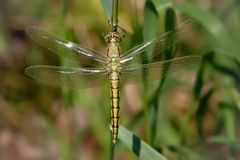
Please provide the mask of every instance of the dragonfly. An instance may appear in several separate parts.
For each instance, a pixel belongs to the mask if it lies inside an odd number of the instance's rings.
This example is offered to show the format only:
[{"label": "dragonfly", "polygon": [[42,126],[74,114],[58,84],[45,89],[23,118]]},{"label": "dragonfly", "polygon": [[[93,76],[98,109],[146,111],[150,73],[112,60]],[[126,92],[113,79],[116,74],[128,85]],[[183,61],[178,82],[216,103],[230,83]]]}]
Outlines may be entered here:
[{"label": "dragonfly", "polygon": [[[191,22],[187,21],[179,25],[172,30],[161,35],[152,40],[142,43],[131,49],[125,52],[121,52],[120,43],[124,35],[117,31],[112,31],[104,37],[107,44],[107,48],[106,55],[103,55],[94,50],[70,41],[63,39],[52,33],[46,31],[38,27],[32,26],[26,28],[27,35],[42,46],[59,55],[79,62],[79,64],[85,65],[87,64],[91,67],[70,67],[46,65],[32,65],[25,69],[25,73],[32,78],[57,86],[62,86],[75,89],[76,88],[86,88],[103,85],[109,83],[110,88],[111,108],[111,116],[110,125],[112,141],[113,145],[117,142],[120,122],[120,82],[125,83],[140,82],[143,80],[151,80],[160,79],[168,75],[188,68],[195,65],[202,60],[200,56],[187,56],[161,61],[137,64],[131,65],[135,58],[147,54],[149,49],[154,48],[154,57],[163,53],[165,49],[166,45],[169,41],[173,41],[173,45],[180,43],[180,39],[178,35],[186,35],[187,31],[183,29]],[[167,67],[167,73],[165,71]]]}]

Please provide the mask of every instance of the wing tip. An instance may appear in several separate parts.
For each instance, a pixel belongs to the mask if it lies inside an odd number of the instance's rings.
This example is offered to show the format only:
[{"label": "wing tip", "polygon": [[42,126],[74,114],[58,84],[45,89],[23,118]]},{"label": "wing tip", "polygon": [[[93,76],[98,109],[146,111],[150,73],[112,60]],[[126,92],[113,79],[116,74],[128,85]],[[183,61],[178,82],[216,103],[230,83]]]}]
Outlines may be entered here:
[{"label": "wing tip", "polygon": [[32,32],[33,34],[33,30],[34,31],[39,28],[35,26],[27,26],[25,29],[25,34],[26,32],[29,36]]},{"label": "wing tip", "polygon": [[27,76],[32,77],[33,77],[33,73],[32,75],[33,72],[31,72],[35,69],[38,69],[42,67],[44,65],[30,65],[32,66],[27,66],[29,67],[25,68],[24,72]]},{"label": "wing tip", "polygon": [[34,40],[37,36],[38,38],[38,34],[37,33],[39,32],[43,32],[44,30],[39,27],[35,26],[29,26],[25,28],[25,32],[30,38]]},{"label": "wing tip", "polygon": [[30,73],[30,72],[34,67],[35,66],[30,66],[26,68],[25,68],[24,72],[27,76],[32,77]]}]

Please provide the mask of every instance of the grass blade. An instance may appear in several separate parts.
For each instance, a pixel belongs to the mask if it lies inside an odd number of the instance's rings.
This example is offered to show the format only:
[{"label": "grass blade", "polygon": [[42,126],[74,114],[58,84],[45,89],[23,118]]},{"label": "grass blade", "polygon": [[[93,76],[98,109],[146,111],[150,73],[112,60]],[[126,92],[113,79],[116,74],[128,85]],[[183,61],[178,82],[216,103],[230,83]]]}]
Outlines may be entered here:
[{"label": "grass blade", "polygon": [[133,134],[128,130],[122,126],[120,126],[119,131],[119,139],[133,152],[140,158],[138,159],[145,160],[150,160],[148,159],[157,160],[167,160],[167,159],[155,150],[145,142]]}]

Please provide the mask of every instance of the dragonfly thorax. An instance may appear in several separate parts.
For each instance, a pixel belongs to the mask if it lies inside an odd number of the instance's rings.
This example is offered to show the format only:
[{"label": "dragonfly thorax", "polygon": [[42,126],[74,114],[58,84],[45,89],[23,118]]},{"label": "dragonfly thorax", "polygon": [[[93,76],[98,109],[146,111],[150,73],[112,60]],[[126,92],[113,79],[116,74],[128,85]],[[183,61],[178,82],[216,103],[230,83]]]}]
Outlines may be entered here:
[{"label": "dragonfly thorax", "polygon": [[121,51],[119,45],[119,34],[115,32],[111,32],[111,33],[107,35],[108,36],[104,38],[107,40],[108,44],[107,56],[108,60],[107,68],[109,72],[120,72],[121,68],[120,59],[120,53]]},{"label": "dragonfly thorax", "polygon": [[113,57],[109,59],[107,66],[107,70],[110,72],[119,72],[120,74],[122,67],[120,62],[120,58]]}]

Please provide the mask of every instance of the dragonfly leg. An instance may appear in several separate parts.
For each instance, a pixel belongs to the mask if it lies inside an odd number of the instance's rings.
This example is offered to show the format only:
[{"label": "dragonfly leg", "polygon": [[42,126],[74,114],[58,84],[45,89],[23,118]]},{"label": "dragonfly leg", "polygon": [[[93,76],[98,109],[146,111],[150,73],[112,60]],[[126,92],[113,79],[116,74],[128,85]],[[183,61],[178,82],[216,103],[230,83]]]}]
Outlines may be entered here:
[{"label": "dragonfly leg", "polygon": [[121,38],[119,39],[123,39],[126,35],[127,34],[126,30],[119,26],[119,25],[115,26],[121,31],[120,34],[121,34]]}]

